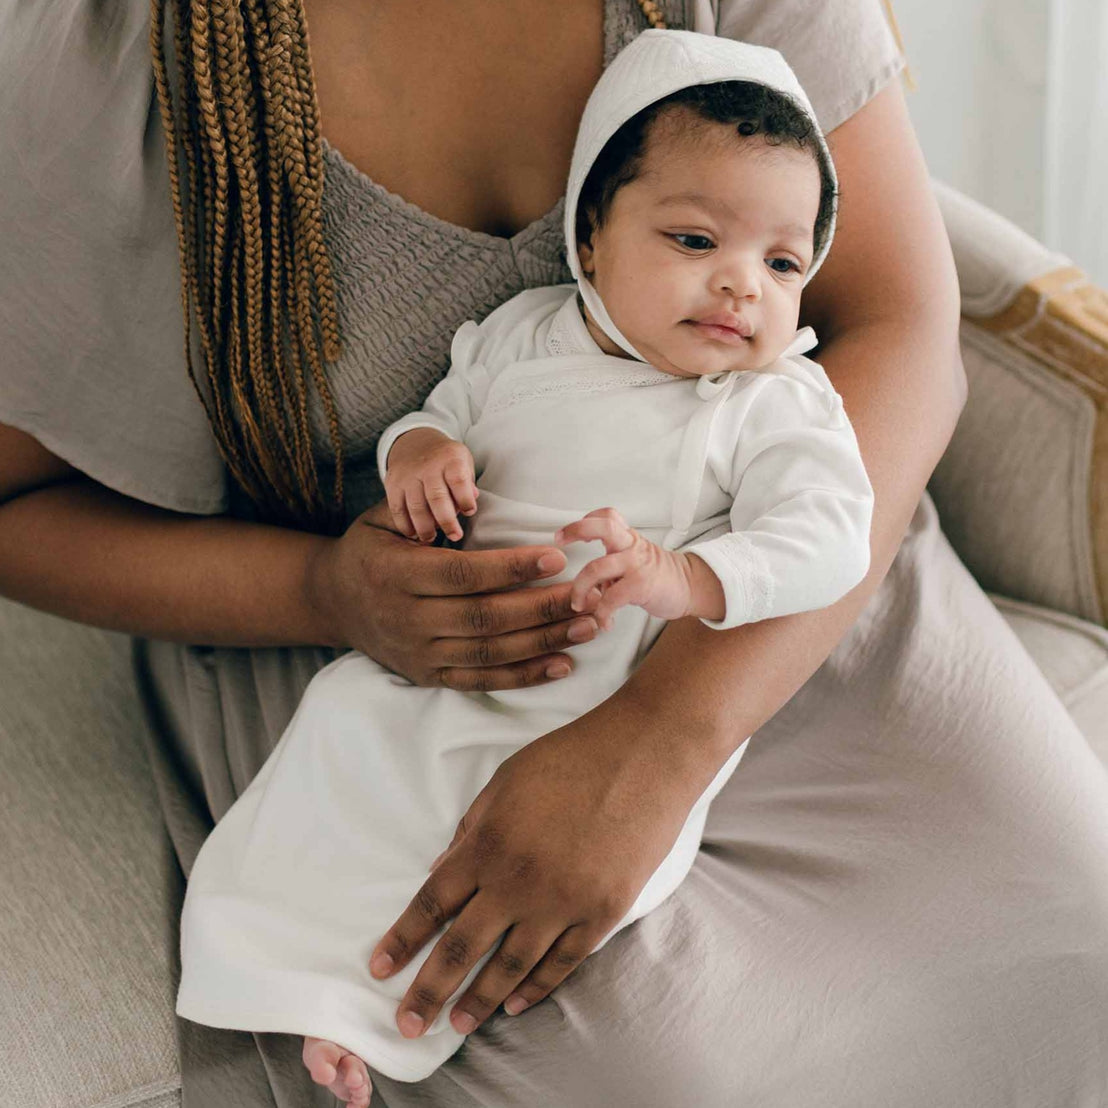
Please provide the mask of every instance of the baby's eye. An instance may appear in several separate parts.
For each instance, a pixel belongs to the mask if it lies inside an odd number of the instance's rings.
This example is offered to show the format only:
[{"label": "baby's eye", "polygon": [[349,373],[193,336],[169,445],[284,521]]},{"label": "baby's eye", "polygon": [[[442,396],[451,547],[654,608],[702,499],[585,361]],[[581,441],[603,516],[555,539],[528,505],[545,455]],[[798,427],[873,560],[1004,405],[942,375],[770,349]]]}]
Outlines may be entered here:
[{"label": "baby's eye", "polygon": [[678,233],[671,236],[676,240],[680,241],[684,239],[695,241],[689,243],[681,242],[681,245],[685,246],[689,249],[698,250],[710,249],[714,245],[710,239],[705,236],[686,233]]},{"label": "baby's eye", "polygon": [[790,260],[785,258],[774,258],[769,260],[771,267],[776,263],[784,263],[786,268],[782,269],[776,269],[775,272],[782,274],[788,273],[791,269],[799,273],[800,271],[799,266]]}]

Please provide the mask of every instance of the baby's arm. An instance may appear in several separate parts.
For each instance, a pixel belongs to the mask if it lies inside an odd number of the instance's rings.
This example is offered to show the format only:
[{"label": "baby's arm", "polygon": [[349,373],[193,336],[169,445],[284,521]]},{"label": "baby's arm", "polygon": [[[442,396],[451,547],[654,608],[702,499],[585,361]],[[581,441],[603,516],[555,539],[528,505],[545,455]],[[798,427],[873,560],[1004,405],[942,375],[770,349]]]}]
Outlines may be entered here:
[{"label": "baby's arm", "polygon": [[480,328],[473,320],[460,326],[452,341],[450,370],[426,398],[422,410],[408,414],[388,426],[377,443],[378,472],[384,484],[388,505],[398,528],[408,537],[433,542],[438,526],[453,541],[463,536],[456,514],[474,515],[478,494],[473,457],[462,441],[479,413],[479,398],[474,395],[483,381],[483,369],[473,361]]},{"label": "baby's arm", "polygon": [[652,615],[669,620],[690,616],[721,620],[726,614],[724,589],[718,578],[705,562],[693,555],[664,549],[646,539],[628,524],[614,508],[596,509],[555,533],[554,540],[559,546],[575,541],[603,541],[607,554],[587,564],[575,578],[571,592],[571,607],[576,611],[590,610],[603,630],[611,630],[614,611],[627,604],[639,606]]},{"label": "baby's arm", "polygon": [[853,430],[836,392],[818,390],[784,375],[766,383],[752,403],[735,442],[717,441],[708,459],[719,481],[733,495],[729,533],[684,548],[704,561],[720,580],[727,599],[724,619],[703,621],[717,630],[831,605],[862,581],[869,569],[873,493]]},{"label": "baby's arm", "polygon": [[[873,495],[856,440],[838,396],[783,377],[766,383],[748,409],[738,436],[718,435],[708,459],[721,485],[733,495],[729,533],[673,552],[655,545],[628,526],[613,508],[599,509],[556,533],[555,542],[602,540],[608,553],[585,566],[575,579],[571,602],[576,610],[591,609],[603,628],[610,629],[613,611],[631,603],[662,619],[696,616],[711,628],[723,630],[759,620],[830,605],[859,583],[868,571]],[[726,409],[716,426],[727,427]]]}]

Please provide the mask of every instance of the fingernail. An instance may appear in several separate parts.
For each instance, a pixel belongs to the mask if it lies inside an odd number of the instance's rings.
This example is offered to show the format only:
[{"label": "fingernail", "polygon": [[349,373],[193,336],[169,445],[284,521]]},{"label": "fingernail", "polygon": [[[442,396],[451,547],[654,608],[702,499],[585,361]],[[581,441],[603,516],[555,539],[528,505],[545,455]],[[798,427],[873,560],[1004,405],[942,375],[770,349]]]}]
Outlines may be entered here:
[{"label": "fingernail", "polygon": [[373,956],[370,966],[371,974],[378,977],[386,975],[392,971],[394,964],[393,958],[386,953],[380,952]]},{"label": "fingernail", "polygon": [[522,997],[517,995],[513,995],[506,1001],[504,1006],[507,1013],[514,1016],[519,1014],[526,1007],[528,1002]]},{"label": "fingernail", "polygon": [[567,637],[570,641],[575,643],[584,641],[592,637],[595,629],[595,625],[592,620],[586,619],[582,619],[574,622],[567,631]]},{"label": "fingernail", "polygon": [[415,1037],[422,1033],[424,1026],[424,1020],[413,1011],[404,1011],[399,1018],[399,1026],[402,1033],[408,1037]]},{"label": "fingernail", "polygon": [[563,662],[556,662],[547,667],[545,671],[547,677],[554,679],[558,679],[566,677],[570,672],[570,666]]},{"label": "fingernail", "polygon": [[548,554],[541,557],[537,564],[540,572],[546,574],[554,572],[557,568],[559,564],[559,557],[555,554]]},{"label": "fingernail", "polygon": [[454,1019],[454,1025],[457,1031],[463,1034],[470,1034],[477,1028],[477,1021],[472,1015],[463,1012],[456,1015]]}]

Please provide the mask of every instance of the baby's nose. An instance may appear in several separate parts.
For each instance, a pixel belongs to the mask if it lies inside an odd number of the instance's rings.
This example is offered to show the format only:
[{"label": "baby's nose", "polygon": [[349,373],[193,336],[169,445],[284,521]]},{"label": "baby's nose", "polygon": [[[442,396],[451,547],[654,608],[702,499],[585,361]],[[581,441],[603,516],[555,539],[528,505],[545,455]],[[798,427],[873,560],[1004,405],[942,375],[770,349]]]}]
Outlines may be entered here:
[{"label": "baby's nose", "polygon": [[720,272],[719,278],[720,288],[734,296],[745,299],[760,299],[762,276],[756,265],[748,261],[736,260]]}]

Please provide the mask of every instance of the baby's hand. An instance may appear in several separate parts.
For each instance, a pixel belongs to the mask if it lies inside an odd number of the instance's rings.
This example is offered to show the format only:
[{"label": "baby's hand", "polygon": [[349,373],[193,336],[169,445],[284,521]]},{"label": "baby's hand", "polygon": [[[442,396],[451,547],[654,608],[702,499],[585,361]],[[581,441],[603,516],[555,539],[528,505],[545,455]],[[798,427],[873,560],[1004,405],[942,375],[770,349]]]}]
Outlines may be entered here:
[{"label": "baby's hand", "polygon": [[477,490],[473,457],[466,446],[431,428],[417,428],[400,436],[389,450],[384,485],[389,509],[399,530],[409,538],[416,538],[425,543],[433,542],[438,527],[453,541],[460,540],[463,535],[456,513],[472,516],[476,510]]},{"label": "baby's hand", "polygon": [[614,508],[603,508],[591,512],[581,519],[557,531],[554,536],[555,543],[562,546],[574,541],[601,540],[608,553],[588,563],[575,578],[571,591],[571,605],[575,611],[588,610],[599,593],[599,600],[591,610],[603,630],[612,629],[614,611],[627,604],[639,605],[650,614],[665,619],[675,619],[694,614],[694,571],[687,556],[679,552],[665,550],[646,539],[628,525]]}]

